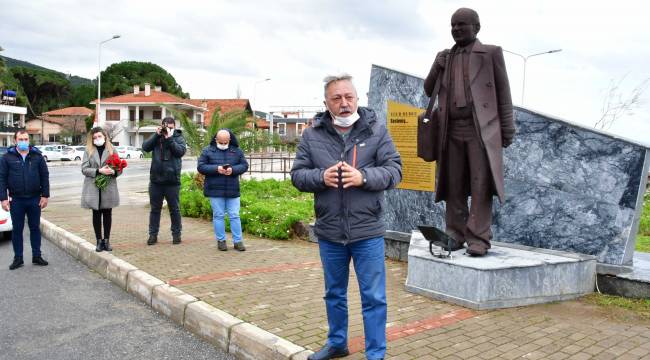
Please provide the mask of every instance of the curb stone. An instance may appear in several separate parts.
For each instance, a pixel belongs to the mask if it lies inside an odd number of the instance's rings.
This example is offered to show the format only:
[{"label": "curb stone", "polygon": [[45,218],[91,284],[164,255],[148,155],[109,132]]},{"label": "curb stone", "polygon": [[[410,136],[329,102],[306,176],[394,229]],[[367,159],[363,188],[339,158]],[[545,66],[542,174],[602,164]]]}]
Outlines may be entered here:
[{"label": "curb stone", "polygon": [[228,350],[231,354],[234,354],[237,358],[255,360],[260,358],[277,360],[286,359],[291,359],[293,355],[303,352],[304,348],[294,344],[282,338],[248,323],[243,323],[233,327],[231,333],[230,342]]},{"label": "curb stone", "polygon": [[166,284],[160,286],[156,286],[153,290],[151,305],[153,309],[169,318],[174,322],[182,326],[184,321],[185,313],[187,306],[192,303],[199,301],[197,298],[185,293],[177,288]]},{"label": "curb stone", "polygon": [[141,270],[136,270],[128,274],[126,291],[147,304],[149,306],[151,306],[152,297],[154,288],[165,284],[164,282]]},{"label": "curb stone", "polygon": [[83,263],[157,311],[214,346],[231,353],[238,359],[273,360],[304,360],[313,352],[235,317],[204,302],[174,287],[169,285],[129,263],[107,252],[96,252],[94,245],[41,217],[40,228],[43,236],[70,255]]},{"label": "curb stone", "polygon": [[199,336],[208,342],[228,352],[232,327],[244,323],[243,321],[202,301],[200,301],[188,305],[185,313],[184,328]]}]

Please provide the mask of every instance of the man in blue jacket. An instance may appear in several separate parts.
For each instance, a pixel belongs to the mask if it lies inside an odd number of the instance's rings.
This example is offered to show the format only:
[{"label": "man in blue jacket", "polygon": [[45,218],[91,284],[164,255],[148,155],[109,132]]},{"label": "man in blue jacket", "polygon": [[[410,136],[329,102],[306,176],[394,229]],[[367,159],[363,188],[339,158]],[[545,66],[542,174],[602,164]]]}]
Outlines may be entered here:
[{"label": "man in blue jacket", "polygon": [[235,136],[229,129],[223,129],[218,131],[216,135],[211,141],[210,145],[203,150],[197,162],[197,171],[205,176],[204,187],[204,195],[209,198],[213,214],[213,225],[219,251],[227,251],[225,228],[225,214],[228,214],[234,247],[237,251],[246,251],[242,238],[242,228],[239,214],[240,210],[240,193],[239,176],[248,170],[248,164]]},{"label": "man in blue jacket", "polygon": [[325,281],[325,300],[329,329],[327,343],[321,350],[309,356],[310,360],[322,360],[346,356],[349,352],[347,347],[348,323],[347,292],[349,276],[349,262],[353,260],[361,294],[365,341],[365,354],[368,359],[383,359],[386,351],[386,338],[385,333],[387,310],[385,288],[384,239],[385,227],[381,219],[384,191],[395,187],[402,180],[401,160],[384,123],[379,121],[371,109],[359,107],[357,93],[349,75],[325,77],[325,103],[328,111],[316,116],[312,126],[303,132],[291,173],[292,183],[301,191],[314,193],[316,218],[314,231],[318,240]]},{"label": "man in blue jacket", "polygon": [[29,134],[24,130],[19,130],[15,134],[16,147],[10,147],[5,155],[0,160],[0,199],[3,209],[10,212],[13,225],[12,238],[14,253],[14,260],[8,269],[13,270],[24,265],[23,256],[23,232],[25,217],[27,215],[30,232],[30,240],[32,251],[32,263],[41,266],[47,266],[48,262],[42,258],[41,249],[40,219],[41,211],[47,206],[49,195],[49,174],[46,162],[41,153],[38,149],[29,145]]}]

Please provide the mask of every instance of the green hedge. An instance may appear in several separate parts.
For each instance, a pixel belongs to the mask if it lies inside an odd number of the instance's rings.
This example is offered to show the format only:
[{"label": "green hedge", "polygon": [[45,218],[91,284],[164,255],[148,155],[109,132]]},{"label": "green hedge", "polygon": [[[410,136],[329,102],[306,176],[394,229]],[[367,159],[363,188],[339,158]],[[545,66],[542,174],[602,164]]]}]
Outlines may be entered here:
[{"label": "green hedge", "polygon": [[636,251],[645,252],[650,252],[650,192],[646,192],[644,197],[644,201],[639,227],[639,231],[637,237],[636,247]]},{"label": "green hedge", "polygon": [[[240,216],[243,230],[248,233],[262,237],[274,239],[289,239],[292,235],[292,225],[299,221],[307,223],[313,219],[313,195],[300,192],[294,188],[289,180],[283,181],[270,179],[266,180],[240,180],[241,196],[241,203]],[[212,211],[208,198],[204,197],[202,188],[196,183],[194,174],[183,174],[180,198],[181,212],[183,216],[212,220]],[[229,230],[229,222],[226,216],[226,226]]]}]

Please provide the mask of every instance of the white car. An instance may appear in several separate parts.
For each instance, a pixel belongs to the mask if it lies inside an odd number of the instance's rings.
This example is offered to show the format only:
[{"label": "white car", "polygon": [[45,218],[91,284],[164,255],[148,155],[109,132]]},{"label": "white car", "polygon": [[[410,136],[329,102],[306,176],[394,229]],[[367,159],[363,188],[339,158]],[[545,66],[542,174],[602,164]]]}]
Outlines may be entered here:
[{"label": "white car", "polygon": [[85,152],[85,146],[69,146],[62,149],[62,160],[73,160],[77,161],[82,160]]},{"label": "white car", "polygon": [[61,150],[54,146],[46,146],[42,147],[37,147],[42,153],[44,159],[48,162],[52,160],[61,160],[63,155]]},{"label": "white car", "polygon": [[0,206],[0,233],[1,233],[0,237],[4,239],[5,240],[9,240],[11,239],[12,231],[13,228],[10,213],[5,211]]},{"label": "white car", "polygon": [[117,146],[115,148],[117,152],[119,157],[123,159],[126,158],[126,159],[135,158],[142,158],[144,157],[143,153],[132,146]]}]

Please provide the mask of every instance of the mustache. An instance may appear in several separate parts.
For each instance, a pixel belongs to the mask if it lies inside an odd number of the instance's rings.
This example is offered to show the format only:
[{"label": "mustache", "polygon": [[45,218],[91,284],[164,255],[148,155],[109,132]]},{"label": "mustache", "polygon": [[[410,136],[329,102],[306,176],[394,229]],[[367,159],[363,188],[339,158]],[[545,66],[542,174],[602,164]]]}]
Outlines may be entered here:
[{"label": "mustache", "polygon": [[352,108],[347,106],[343,106],[341,107],[340,107],[339,111],[340,113],[347,112],[352,112],[351,109]]}]

